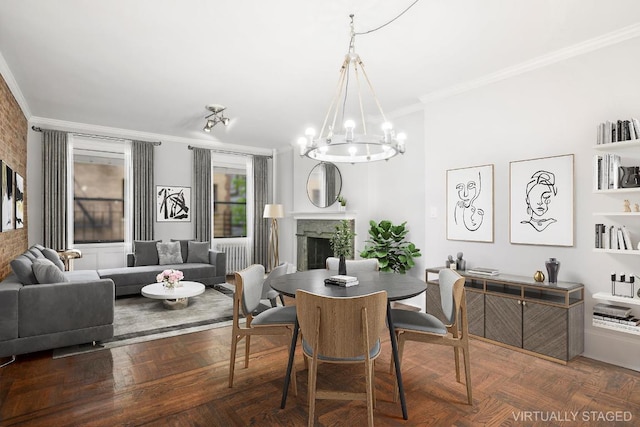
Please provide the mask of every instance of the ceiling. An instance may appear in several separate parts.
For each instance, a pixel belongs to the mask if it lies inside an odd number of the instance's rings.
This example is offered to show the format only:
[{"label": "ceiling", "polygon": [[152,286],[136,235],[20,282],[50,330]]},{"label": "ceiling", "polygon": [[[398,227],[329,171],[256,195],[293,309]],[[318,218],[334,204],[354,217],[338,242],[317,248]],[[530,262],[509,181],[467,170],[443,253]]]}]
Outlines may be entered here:
[{"label": "ceiling", "polygon": [[[331,99],[349,39],[349,13],[355,13],[356,32],[364,32],[390,21],[414,0],[337,0],[311,1],[289,0],[135,0],[86,1],[82,0],[1,0],[0,5],[0,51],[23,96],[31,116],[193,140],[273,149],[291,144],[311,125],[320,126]],[[386,114],[413,107],[423,98],[623,28],[640,21],[640,2],[633,0],[422,0],[391,24],[375,32],[356,37],[356,46]],[[209,135],[203,131],[206,104],[225,104],[230,126],[216,126]],[[366,114],[377,114],[372,108]]]}]

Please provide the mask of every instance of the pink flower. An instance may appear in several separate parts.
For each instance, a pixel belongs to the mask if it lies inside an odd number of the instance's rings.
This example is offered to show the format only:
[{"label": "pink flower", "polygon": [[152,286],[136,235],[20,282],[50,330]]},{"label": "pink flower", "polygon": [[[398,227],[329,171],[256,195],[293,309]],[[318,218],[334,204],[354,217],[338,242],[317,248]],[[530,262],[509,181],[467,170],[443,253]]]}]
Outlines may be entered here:
[{"label": "pink flower", "polygon": [[168,269],[160,273],[156,277],[156,282],[163,282],[171,287],[175,285],[181,281],[184,277],[183,272],[176,270]]}]

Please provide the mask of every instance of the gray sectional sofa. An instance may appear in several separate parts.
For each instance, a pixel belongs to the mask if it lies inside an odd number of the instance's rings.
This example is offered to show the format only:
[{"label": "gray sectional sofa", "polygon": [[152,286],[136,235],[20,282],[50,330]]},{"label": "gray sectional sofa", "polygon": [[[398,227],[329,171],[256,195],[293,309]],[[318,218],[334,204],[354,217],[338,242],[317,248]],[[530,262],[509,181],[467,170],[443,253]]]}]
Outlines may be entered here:
[{"label": "gray sectional sofa", "polygon": [[96,271],[78,271],[66,272],[58,257],[59,264],[55,262],[55,252],[37,244],[11,262],[14,272],[0,283],[0,357],[5,357],[55,348],[104,340],[113,336],[114,303],[115,289],[112,279],[101,279]]},{"label": "gray sectional sofa", "polygon": [[[0,357],[5,357],[73,345],[105,340],[113,337],[114,301],[116,296],[138,294],[145,285],[156,282],[156,276],[165,269],[178,269],[184,273],[184,280],[197,281],[207,285],[225,283],[226,254],[210,250],[207,243],[191,242],[183,240],[170,244],[154,241],[140,241],[134,243],[134,253],[128,255],[128,267],[99,270],[64,271],[64,266],[54,250],[38,245],[34,245],[11,262],[13,273],[0,282]],[[172,253],[159,253],[158,248],[171,248],[175,250],[177,244],[181,249]]]}]

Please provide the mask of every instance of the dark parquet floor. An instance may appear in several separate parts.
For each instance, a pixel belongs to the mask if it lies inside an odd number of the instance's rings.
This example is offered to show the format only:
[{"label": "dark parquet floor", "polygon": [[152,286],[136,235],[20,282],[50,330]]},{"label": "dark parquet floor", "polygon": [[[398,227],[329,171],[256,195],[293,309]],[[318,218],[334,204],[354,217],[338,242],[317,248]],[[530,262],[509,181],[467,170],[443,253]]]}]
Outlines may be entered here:
[{"label": "dark parquet floor", "polygon": [[[16,362],[0,370],[0,426],[305,426],[307,419],[307,374],[301,353],[296,358],[299,395],[290,394],[286,410],[279,407],[287,356],[287,343],[285,338],[254,337],[249,369],[244,369],[239,356],[233,390],[227,387],[230,338],[230,327],[216,329],[54,360],[49,352],[20,356]],[[375,366],[377,394],[375,422],[379,426],[497,426],[536,425],[589,426],[640,425],[640,373],[581,357],[564,366],[477,340],[471,342],[471,362],[474,406],[467,405],[464,385],[455,382],[453,351],[449,348],[408,342],[403,363],[409,420],[402,420],[400,405],[392,401],[393,377],[389,372],[390,346],[388,336],[383,341],[383,352]],[[316,426],[366,426],[366,409],[364,402],[318,401]],[[319,385],[355,388],[362,386],[361,369],[320,365]]]}]

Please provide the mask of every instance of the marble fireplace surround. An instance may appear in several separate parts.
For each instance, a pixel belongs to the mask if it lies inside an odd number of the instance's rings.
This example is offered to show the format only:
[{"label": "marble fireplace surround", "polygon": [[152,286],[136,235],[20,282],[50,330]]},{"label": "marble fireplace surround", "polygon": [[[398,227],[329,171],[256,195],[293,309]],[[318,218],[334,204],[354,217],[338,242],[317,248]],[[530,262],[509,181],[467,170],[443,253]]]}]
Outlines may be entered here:
[{"label": "marble fireplace surround", "polygon": [[[352,229],[355,229],[355,219],[343,216],[338,218],[296,218],[297,264],[298,271],[305,271],[309,269],[309,249],[313,239],[330,239],[340,221],[345,219],[350,221]],[[352,239],[352,248],[354,243]]]}]

